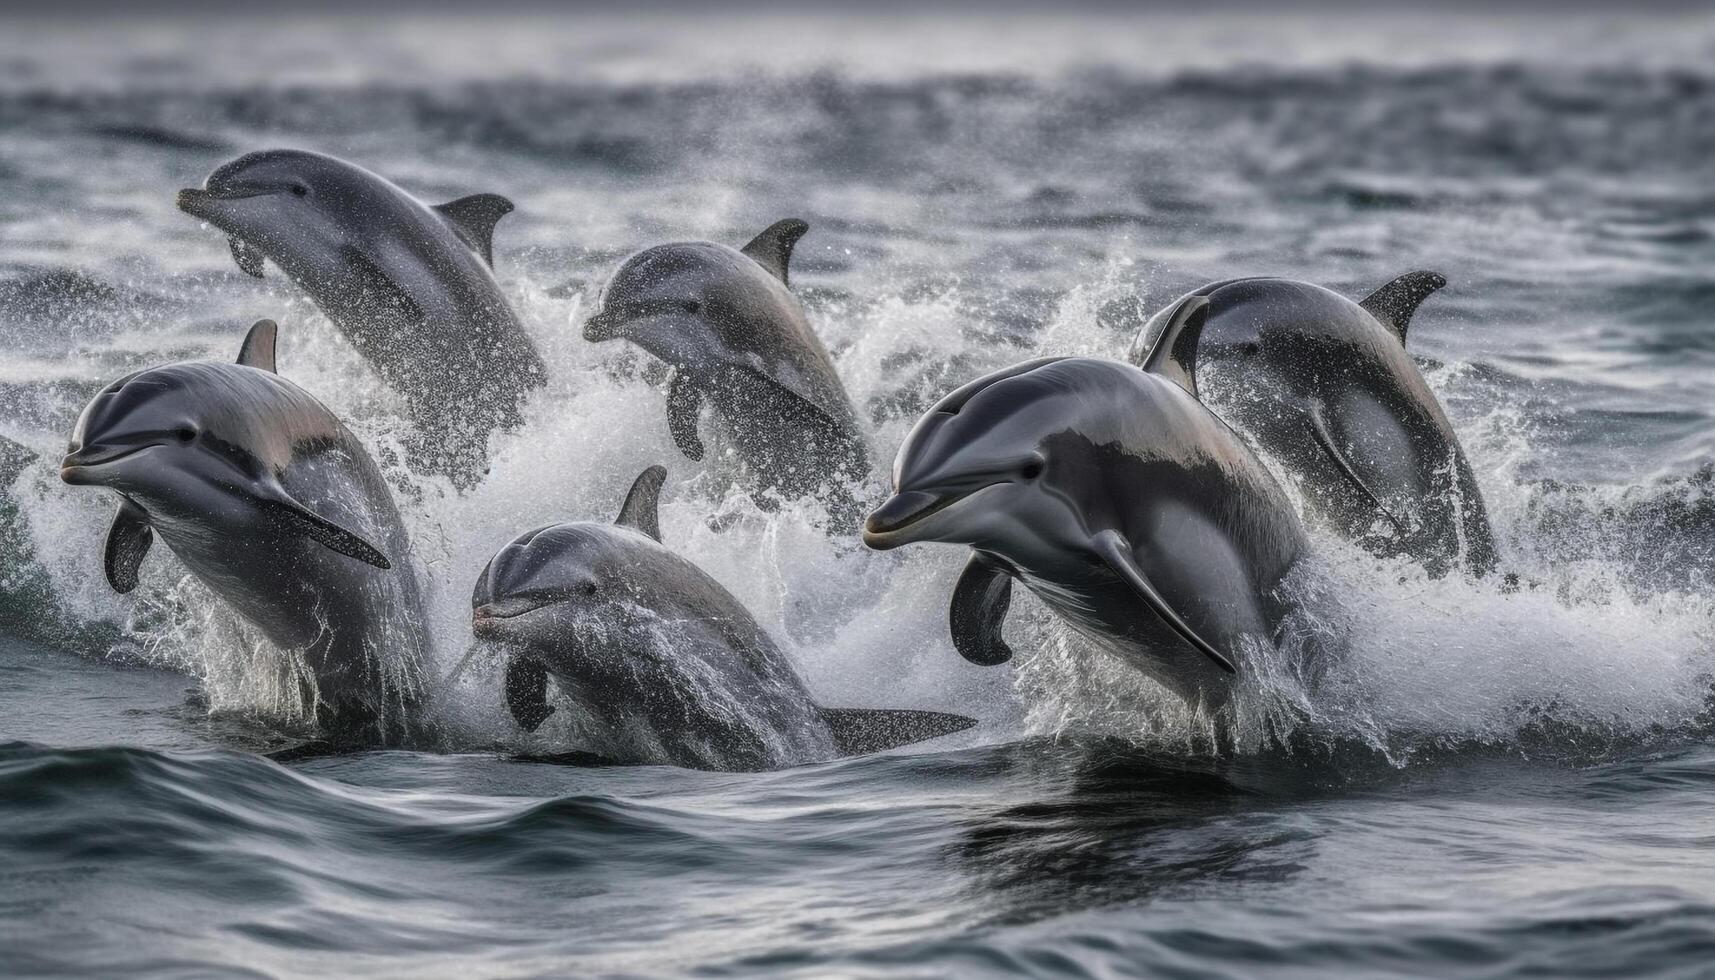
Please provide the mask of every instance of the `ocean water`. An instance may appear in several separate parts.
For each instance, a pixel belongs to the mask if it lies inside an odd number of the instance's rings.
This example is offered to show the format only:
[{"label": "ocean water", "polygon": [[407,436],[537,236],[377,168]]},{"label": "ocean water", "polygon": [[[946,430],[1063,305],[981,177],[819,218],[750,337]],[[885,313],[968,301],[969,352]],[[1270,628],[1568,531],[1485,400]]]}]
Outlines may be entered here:
[{"label": "ocean water", "polygon": [[[0,33],[0,434],[38,454],[0,452],[0,972],[8,975],[1565,976],[1707,977],[1715,966],[1715,606],[1708,597],[1715,553],[1715,19],[1696,8],[1499,16],[1207,13],[711,14],[663,7],[627,15],[211,20],[206,13],[6,22]],[[910,422],[942,393],[981,372],[1044,353],[1122,356],[1143,317],[1185,290],[1217,277],[1286,274],[1359,296],[1405,270],[1435,269],[1451,281],[1414,319],[1409,343],[1471,455],[1514,586],[1425,577],[1322,537],[1295,585],[1351,650],[1321,691],[1253,690],[1255,702],[1293,704],[1295,722],[1217,752],[1203,720],[1067,637],[1033,601],[1014,604],[1012,665],[979,669],[951,650],[944,607],[963,556],[953,547],[870,554],[806,503],[765,511],[722,487],[722,453],[694,465],[673,448],[649,359],[578,334],[603,279],[632,249],[676,238],[745,239],[787,215],[809,221],[792,276],[869,429],[879,485]],[[496,234],[497,274],[551,367],[521,430],[496,437],[491,475],[471,493],[388,466],[430,591],[446,752],[370,752],[281,766],[252,753],[291,738],[291,715],[257,666],[270,652],[160,548],[132,596],[112,595],[99,570],[111,500],[60,484],[55,465],[77,412],[99,386],[134,368],[184,358],[230,359],[251,320],[281,322],[280,370],[335,408],[381,459],[397,459],[401,405],[289,281],[240,274],[219,234],[174,210],[173,193],[239,153],[278,145],[323,150],[366,164],[430,201],[495,190],[518,202]],[[755,775],[525,761],[574,747],[553,724],[526,738],[506,718],[494,665],[467,653],[470,585],[487,558],[517,532],[557,520],[610,518],[634,474],[665,463],[664,538],[734,591],[782,642],[823,704],[962,710],[975,730],[893,753]]]}]

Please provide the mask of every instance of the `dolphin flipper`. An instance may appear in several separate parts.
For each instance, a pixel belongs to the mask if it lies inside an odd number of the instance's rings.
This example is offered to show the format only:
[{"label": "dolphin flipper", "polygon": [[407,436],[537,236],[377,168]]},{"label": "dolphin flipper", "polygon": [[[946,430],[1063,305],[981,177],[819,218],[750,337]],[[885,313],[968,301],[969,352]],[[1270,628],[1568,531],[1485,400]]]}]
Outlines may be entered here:
[{"label": "dolphin flipper", "polygon": [[615,520],[615,524],[633,527],[647,534],[657,542],[661,541],[658,511],[659,494],[667,474],[664,467],[655,465],[648,468],[636,478]]},{"label": "dolphin flipper", "polygon": [[784,284],[788,283],[788,268],[793,248],[797,242],[809,229],[808,224],[798,219],[785,219],[775,223],[760,233],[742,248],[742,252],[760,264]]},{"label": "dolphin flipper", "polygon": [[670,382],[667,397],[667,415],[669,427],[675,443],[682,453],[692,461],[699,461],[704,457],[705,449],[696,428],[701,404],[701,395],[683,372],[676,372]]},{"label": "dolphin flipper", "polygon": [[262,319],[254,322],[243,342],[235,363],[277,373],[276,362],[277,324],[272,319]]},{"label": "dolphin flipper", "polygon": [[109,530],[104,545],[104,564],[106,577],[113,589],[120,594],[130,593],[138,585],[140,565],[152,545],[153,534],[144,511],[129,500],[122,500]]},{"label": "dolphin flipper", "polygon": [[264,278],[264,269],[265,257],[261,249],[235,236],[229,236],[229,245],[234,259],[241,271],[255,278]]},{"label": "dolphin flipper", "polygon": [[380,550],[355,533],[313,513],[281,490],[278,497],[263,496],[257,499],[258,506],[281,526],[291,532],[313,540],[334,551],[384,570],[392,568],[391,562]]},{"label": "dolphin flipper", "polygon": [[1176,612],[1148,579],[1137,564],[1130,545],[1118,531],[1110,529],[1097,533],[1092,542],[1093,548],[1113,570],[1126,580],[1152,610],[1175,632],[1226,672],[1236,674],[1237,670],[1232,661],[1196,633]]},{"label": "dolphin flipper", "polygon": [[1404,533],[1405,526],[1383,503],[1379,496],[1368,487],[1344,452],[1340,450],[1329,426],[1324,412],[1320,404],[1312,402],[1308,414],[1308,422],[1315,440],[1341,473],[1352,483],[1362,496],[1369,500],[1393,525],[1398,532]]},{"label": "dolphin flipper", "polygon": [[1208,313],[1209,303],[1207,296],[1193,294],[1183,299],[1172,312],[1150,351],[1140,366],[1145,371],[1169,379],[1194,397],[1198,394],[1195,379],[1196,351]]},{"label": "dolphin flipper", "polygon": [[461,239],[482,257],[485,263],[493,267],[492,248],[493,231],[499,219],[516,208],[512,201],[498,194],[484,193],[471,195],[433,207]]},{"label": "dolphin flipper", "polygon": [[1434,292],[1447,284],[1446,278],[1438,273],[1426,271],[1416,271],[1402,275],[1378,289],[1359,303],[1362,308],[1391,330],[1403,345],[1411,318],[1422,301]]},{"label": "dolphin flipper", "polygon": [[323,738],[316,738],[283,748],[262,753],[262,757],[281,765],[361,751],[359,746],[348,742]]},{"label": "dolphin flipper", "polygon": [[540,660],[528,657],[519,657],[511,660],[507,665],[504,682],[504,689],[508,708],[517,723],[527,732],[534,732],[556,709],[546,702],[548,671]]},{"label": "dolphin flipper", "polygon": [[950,629],[955,647],[966,660],[981,666],[992,666],[1007,662],[1014,654],[1001,634],[1008,609],[1013,578],[998,563],[975,551],[957,581],[948,609]]},{"label": "dolphin flipper", "polygon": [[882,751],[966,730],[977,724],[976,719],[947,713],[918,710],[823,708],[821,712],[841,756],[852,756]]}]

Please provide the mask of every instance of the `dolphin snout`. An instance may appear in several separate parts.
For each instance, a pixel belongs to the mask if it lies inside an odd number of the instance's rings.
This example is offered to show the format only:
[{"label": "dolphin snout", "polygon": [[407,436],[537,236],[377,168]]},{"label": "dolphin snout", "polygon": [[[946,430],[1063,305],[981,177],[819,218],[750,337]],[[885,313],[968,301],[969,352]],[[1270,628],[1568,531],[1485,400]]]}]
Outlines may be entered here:
[{"label": "dolphin snout", "polygon": [[583,329],[584,340],[592,342],[599,342],[611,339],[616,336],[624,321],[617,313],[606,311],[600,311],[586,320]]},{"label": "dolphin snout", "polygon": [[207,191],[199,188],[186,188],[179,191],[176,198],[176,207],[180,210],[197,217],[201,217],[203,206],[214,199],[214,195]]},{"label": "dolphin snout", "polygon": [[502,598],[474,607],[472,614],[472,631],[478,638],[495,639],[503,638],[511,632],[512,624],[508,621],[549,604],[545,601],[514,598]]},{"label": "dolphin snout", "polygon": [[886,550],[908,542],[896,533],[951,502],[948,497],[919,491],[903,491],[892,496],[867,518],[863,536],[866,545],[877,550]]},{"label": "dolphin snout", "polygon": [[97,445],[83,446],[74,441],[69,448],[70,452],[61,460],[60,475],[63,482],[73,485],[83,485],[97,482],[90,470],[153,448],[153,444],[138,446],[105,446]]}]

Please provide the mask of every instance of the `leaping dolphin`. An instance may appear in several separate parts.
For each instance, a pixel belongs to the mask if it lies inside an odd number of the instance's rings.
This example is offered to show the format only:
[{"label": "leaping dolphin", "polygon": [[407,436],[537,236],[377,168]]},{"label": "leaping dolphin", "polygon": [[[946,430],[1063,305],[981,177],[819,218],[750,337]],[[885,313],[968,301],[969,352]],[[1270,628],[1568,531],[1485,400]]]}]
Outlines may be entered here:
[{"label": "leaping dolphin", "polygon": [[706,241],[671,243],[652,247],[627,258],[605,287],[598,312],[585,323],[584,336],[592,342],[626,338],[673,368],[667,399],[667,421],[677,446],[691,460],[701,460],[706,450],[697,429],[701,407],[707,402],[746,466],[756,489],[788,497],[817,496],[826,503],[837,527],[855,523],[859,516],[852,486],[868,477],[869,455],[855,412],[829,355],[808,322],[802,304],[788,287],[788,268],[794,246],[809,225],[790,218],[770,226],[741,249]]},{"label": "leaping dolphin", "polygon": [[1022,363],[972,381],[942,399],[912,428],[896,458],[893,496],[867,519],[863,541],[878,551],[924,540],[969,545],[974,552],[954,589],[949,618],[954,645],[971,662],[996,665],[1013,656],[1001,633],[1014,579],[1020,581],[1077,631],[1195,705],[1214,711],[1224,705],[1253,651],[1273,649],[1272,638],[1289,608],[1275,590],[1306,544],[1302,528],[1287,498],[1256,458],[1189,390],[1190,360],[1205,301],[1178,310],[1164,352],[1145,369],[1092,358],[1049,358]]},{"label": "leaping dolphin", "polygon": [[216,168],[201,187],[179,192],[178,208],[227,232],[234,259],[244,272],[261,278],[266,261],[272,261],[312,299],[406,403],[417,429],[411,444],[412,460],[422,469],[445,474],[462,489],[475,485],[486,470],[488,436],[496,429],[517,426],[528,393],[545,382],[545,365],[491,273],[494,224],[514,206],[497,194],[476,194],[431,208],[377,174],[338,158],[300,150],[267,150],[246,155]]},{"label": "leaping dolphin", "polygon": [[157,534],[191,572],[283,651],[299,651],[311,671],[316,719],[331,742],[341,747],[405,744],[415,736],[428,640],[419,584],[409,564],[409,541],[385,480],[359,441],[312,395],[275,373],[275,323],[263,319],[249,330],[237,363],[183,362],[136,372],[109,384],[82,410],[60,469],[66,484],[113,489],[121,500],[103,549],[106,577],[116,592],[130,592],[138,583],[139,568]]},{"label": "leaping dolphin", "polygon": [[479,575],[473,594],[473,632],[509,651],[505,685],[510,710],[522,727],[533,732],[555,709],[549,702],[548,679],[589,720],[600,754],[616,761],[720,770],[764,770],[882,750],[963,730],[975,723],[970,718],[928,711],[824,708],[816,704],[786,655],[739,601],[696,565],[661,544],[656,502],[666,471],[656,465],[634,482],[615,523],[564,523],[529,531],[501,549]]},{"label": "leaping dolphin", "polygon": [[1384,556],[1407,554],[1439,577],[1459,563],[1478,576],[1495,568],[1496,552],[1485,506],[1469,462],[1445,414],[1405,347],[1406,330],[1419,303],[1447,282],[1439,273],[1420,271],[1400,276],[1358,303],[1317,285],[1279,278],[1236,279],[1205,285],[1154,316],[1139,334],[1130,354],[1134,364],[1149,358],[1173,312],[1189,297],[1207,298],[1209,310],[1198,348],[1195,388],[1200,398],[1284,467],[1311,508],[1341,534]]}]

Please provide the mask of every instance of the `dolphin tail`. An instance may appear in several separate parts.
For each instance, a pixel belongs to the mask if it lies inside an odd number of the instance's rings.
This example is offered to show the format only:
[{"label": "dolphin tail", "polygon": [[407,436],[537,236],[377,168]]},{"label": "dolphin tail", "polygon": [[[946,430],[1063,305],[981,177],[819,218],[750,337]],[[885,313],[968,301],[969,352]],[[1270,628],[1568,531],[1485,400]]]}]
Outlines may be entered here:
[{"label": "dolphin tail", "polygon": [[919,710],[869,709],[854,708],[824,708],[821,715],[829,728],[841,757],[874,753],[966,730],[977,724],[975,719],[947,713]]}]

